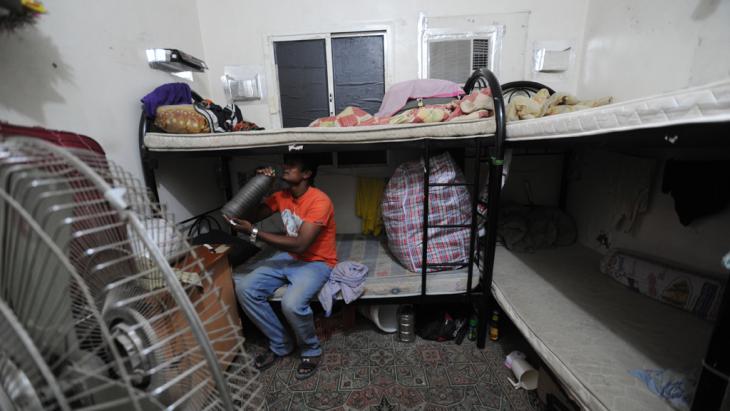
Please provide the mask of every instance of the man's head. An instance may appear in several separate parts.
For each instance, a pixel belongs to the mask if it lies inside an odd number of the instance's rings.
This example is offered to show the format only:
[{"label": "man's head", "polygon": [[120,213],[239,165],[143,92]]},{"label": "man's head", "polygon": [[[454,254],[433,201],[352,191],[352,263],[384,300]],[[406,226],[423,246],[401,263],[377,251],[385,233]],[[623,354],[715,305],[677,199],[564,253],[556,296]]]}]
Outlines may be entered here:
[{"label": "man's head", "polygon": [[308,181],[309,186],[313,186],[317,172],[318,164],[316,157],[312,155],[302,154],[285,154],[284,159],[283,172],[282,179],[292,185],[298,184],[304,180]]}]

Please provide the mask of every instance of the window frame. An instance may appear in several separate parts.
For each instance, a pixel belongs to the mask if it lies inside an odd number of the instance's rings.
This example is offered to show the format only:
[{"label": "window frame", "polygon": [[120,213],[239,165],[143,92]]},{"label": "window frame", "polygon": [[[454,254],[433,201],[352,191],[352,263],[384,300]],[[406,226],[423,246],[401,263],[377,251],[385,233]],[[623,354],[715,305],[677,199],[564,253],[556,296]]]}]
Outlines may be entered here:
[{"label": "window frame", "polygon": [[267,63],[272,91],[269,103],[273,126],[279,128],[283,127],[283,114],[281,106],[281,98],[278,75],[278,70],[275,58],[275,42],[310,40],[324,40],[326,53],[328,97],[330,116],[335,115],[334,73],[332,59],[332,47],[331,42],[333,38],[375,36],[382,36],[383,40],[384,76],[385,88],[386,92],[391,84],[393,68],[393,58],[392,54],[393,48],[390,43],[392,30],[390,26],[366,26],[361,30],[342,30],[320,33],[284,35],[271,35],[267,37],[266,49],[268,54]]}]

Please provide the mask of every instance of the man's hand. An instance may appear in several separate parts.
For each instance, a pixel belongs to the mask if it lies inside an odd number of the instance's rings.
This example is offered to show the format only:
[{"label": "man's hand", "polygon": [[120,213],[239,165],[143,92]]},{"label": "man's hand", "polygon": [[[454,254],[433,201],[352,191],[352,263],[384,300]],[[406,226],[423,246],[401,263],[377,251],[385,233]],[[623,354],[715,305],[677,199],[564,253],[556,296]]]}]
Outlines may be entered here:
[{"label": "man's hand", "polygon": [[260,174],[265,175],[271,177],[275,177],[276,174],[274,169],[271,167],[263,167],[256,169],[256,174]]},{"label": "man's hand", "polygon": [[253,224],[251,222],[233,217],[231,217],[224,215],[224,216],[233,226],[236,231],[242,232],[246,234],[250,234],[253,228]]}]

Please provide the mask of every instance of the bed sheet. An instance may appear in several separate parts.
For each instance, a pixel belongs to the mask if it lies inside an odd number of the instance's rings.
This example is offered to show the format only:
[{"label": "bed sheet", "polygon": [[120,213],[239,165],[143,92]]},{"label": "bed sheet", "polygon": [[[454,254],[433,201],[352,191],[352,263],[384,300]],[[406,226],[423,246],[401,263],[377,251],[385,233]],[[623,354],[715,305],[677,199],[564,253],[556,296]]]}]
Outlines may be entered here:
[{"label": "bed sheet", "polygon": [[670,369],[686,372],[699,367],[712,331],[712,324],[689,313],[648,298],[625,287],[599,271],[600,254],[580,245],[527,253],[513,253],[501,246],[497,246],[492,290],[496,300],[543,360],[582,406],[591,410],[670,410],[669,404],[649,391],[643,383],[628,373],[633,369]]},{"label": "bed sheet", "polygon": [[[390,254],[384,241],[375,237],[356,234],[337,234],[337,249],[338,261],[355,261],[366,265],[369,269],[368,276],[365,282],[365,291],[361,299],[413,296],[420,295],[421,289],[421,273],[415,273],[407,270]],[[466,290],[468,274],[466,267],[460,269],[429,273],[427,279],[427,293],[434,295],[457,294],[462,293]],[[273,254],[275,250],[269,249],[261,252],[248,262],[235,268],[236,275],[244,275],[252,270],[263,260]],[[479,281],[479,272],[475,265],[472,275],[472,287],[476,287]],[[277,300],[281,298],[286,290],[286,285],[277,290],[272,299]],[[342,299],[338,293],[337,299]]]}]

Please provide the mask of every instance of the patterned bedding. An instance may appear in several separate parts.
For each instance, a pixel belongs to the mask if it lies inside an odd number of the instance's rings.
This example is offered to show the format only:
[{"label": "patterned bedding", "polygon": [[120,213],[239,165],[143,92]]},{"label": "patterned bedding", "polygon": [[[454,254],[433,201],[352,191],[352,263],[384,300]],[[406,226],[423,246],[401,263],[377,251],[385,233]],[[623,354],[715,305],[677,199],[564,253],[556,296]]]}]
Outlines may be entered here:
[{"label": "patterned bedding", "polygon": [[309,127],[343,127],[404,124],[432,123],[471,120],[485,118],[493,116],[494,110],[493,100],[489,88],[474,91],[460,100],[456,99],[447,104],[437,105],[428,105],[409,109],[393,116],[375,117],[356,107],[347,107],[335,116],[319,118],[311,123]]},{"label": "patterned bedding", "polygon": [[[361,299],[373,298],[396,297],[420,295],[421,287],[421,274],[409,271],[397,262],[388,250],[384,241],[374,237],[357,234],[337,234],[337,249],[338,261],[355,261],[366,265],[370,269],[365,284],[365,291]],[[466,289],[468,273],[466,267],[456,270],[443,271],[436,273],[429,273],[427,279],[427,293],[438,295],[463,293]],[[252,260],[238,267],[234,270],[237,275],[243,275],[251,271],[265,259],[274,254],[275,250],[270,249],[259,252]],[[472,287],[476,287],[479,281],[478,269],[475,264],[472,276]],[[276,291],[273,300],[279,300],[283,295],[286,285]]]}]

